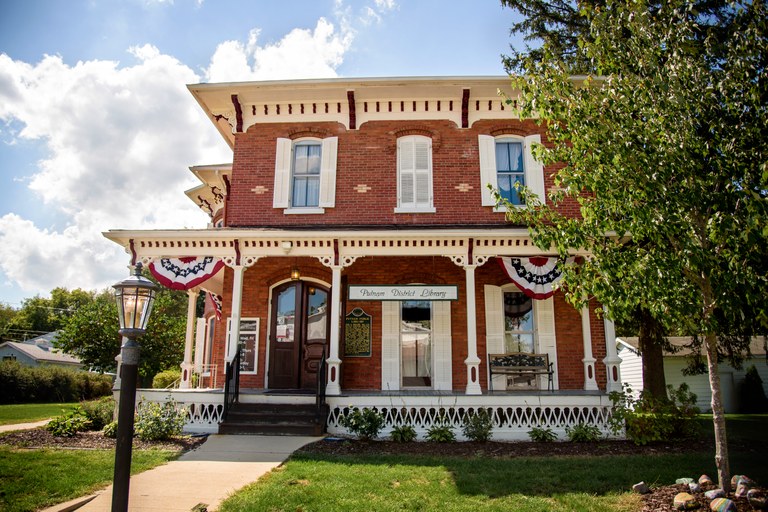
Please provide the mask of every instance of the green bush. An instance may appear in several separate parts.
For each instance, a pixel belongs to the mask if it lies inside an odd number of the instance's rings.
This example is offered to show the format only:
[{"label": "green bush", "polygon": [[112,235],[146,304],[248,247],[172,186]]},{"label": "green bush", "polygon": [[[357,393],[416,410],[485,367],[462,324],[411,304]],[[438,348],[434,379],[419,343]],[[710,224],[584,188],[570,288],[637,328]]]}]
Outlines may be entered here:
[{"label": "green bush", "polygon": [[161,372],[155,375],[152,382],[152,387],[156,389],[166,389],[172,387],[176,382],[180,380],[181,376],[181,371],[178,369],[169,369]]},{"label": "green bush", "polygon": [[110,395],[101,399],[81,402],[80,407],[85,415],[91,422],[91,430],[102,430],[105,426],[113,421],[116,402]]},{"label": "green bush", "polygon": [[140,401],[137,409],[137,413],[134,427],[135,435],[142,440],[162,440],[171,438],[180,435],[186,422],[187,412],[183,407],[179,407],[174,400],[170,399],[163,403]]},{"label": "green bush", "polygon": [[75,409],[60,416],[54,418],[46,425],[46,429],[51,432],[54,436],[61,437],[72,437],[78,432],[89,430],[91,426],[91,421],[85,415],[80,407],[76,407]]},{"label": "green bush", "polygon": [[491,439],[493,432],[493,420],[487,409],[481,408],[472,412],[468,412],[464,417],[462,427],[462,432],[466,438],[474,441],[485,442]]},{"label": "green bush", "polygon": [[553,442],[557,440],[557,434],[550,429],[538,427],[533,427],[528,433],[530,439],[534,442]]},{"label": "green bush", "polygon": [[456,441],[456,436],[451,426],[444,424],[437,424],[427,429],[426,439],[431,442],[446,443]]},{"label": "green bush", "polygon": [[393,428],[391,434],[391,438],[393,441],[402,443],[411,442],[415,440],[417,436],[416,431],[414,427],[410,425],[400,425]]},{"label": "green bush", "polygon": [[91,373],[79,370],[54,366],[26,367],[15,361],[2,361],[0,365],[0,404],[21,403],[71,402],[92,399],[111,394],[112,380],[109,376]]},{"label": "green bush", "polygon": [[614,435],[625,431],[626,437],[639,446],[652,442],[690,439],[699,436],[699,426],[695,419],[699,411],[696,405],[696,395],[689,390],[687,384],[683,383],[676,390],[672,385],[668,386],[668,399],[659,400],[646,393],[641,393],[639,398],[634,398],[631,387],[625,385],[621,392],[613,392],[608,395],[613,404],[610,427]]},{"label": "green bush", "polygon": [[361,439],[367,440],[377,438],[385,423],[383,415],[375,409],[365,407],[361,411],[357,406],[346,412],[340,419],[340,424],[352,433]]},{"label": "green bush", "polygon": [[751,365],[746,371],[744,380],[741,384],[740,389],[740,412],[750,414],[763,413],[768,412],[768,399],[763,388],[763,382],[759,375],[755,366]]},{"label": "green bush", "polygon": [[117,421],[113,421],[103,426],[102,433],[104,437],[111,438],[113,439],[117,437]]},{"label": "green bush", "polygon": [[576,442],[597,442],[602,437],[602,433],[597,426],[583,423],[580,423],[571,427],[566,427],[566,434],[569,441]]}]

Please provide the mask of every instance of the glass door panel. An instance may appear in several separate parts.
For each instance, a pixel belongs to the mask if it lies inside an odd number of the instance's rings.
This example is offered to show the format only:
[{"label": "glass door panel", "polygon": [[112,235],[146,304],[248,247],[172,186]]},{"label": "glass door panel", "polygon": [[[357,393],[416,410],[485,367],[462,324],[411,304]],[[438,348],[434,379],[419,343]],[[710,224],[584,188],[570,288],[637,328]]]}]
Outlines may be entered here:
[{"label": "glass door panel", "polygon": [[431,371],[432,367],[431,346],[432,323],[431,312],[431,301],[403,301],[401,305],[401,370],[403,387],[431,387]]}]

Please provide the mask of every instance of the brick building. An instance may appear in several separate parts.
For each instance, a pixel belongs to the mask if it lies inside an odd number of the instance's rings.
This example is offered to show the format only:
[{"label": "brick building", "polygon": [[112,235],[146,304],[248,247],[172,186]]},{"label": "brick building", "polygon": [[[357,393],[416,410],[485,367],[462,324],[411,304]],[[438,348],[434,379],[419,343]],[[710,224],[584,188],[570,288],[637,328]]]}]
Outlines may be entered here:
[{"label": "brick building", "polygon": [[[229,363],[231,397],[238,373],[238,404],[313,404],[318,390],[326,392],[328,431],[343,432],[339,418],[349,406],[375,407],[385,414],[388,429],[405,421],[422,433],[439,419],[459,426],[466,413],[483,407],[493,411],[496,438],[522,438],[533,425],[549,427],[562,435],[566,426],[585,421],[604,427],[609,405],[606,392],[620,387],[612,324],[595,315],[596,304],[577,312],[552,285],[559,274],[556,254],[534,247],[524,226],[509,225],[488,184],[523,209],[513,183],[520,182],[542,197],[553,185],[551,173],[531,156],[532,144],[547,144],[544,129],[531,120],[518,119],[508,77],[457,77],[305,80],[192,85],[190,91],[233,150],[232,164],[191,167],[202,184],[186,194],[212,217],[208,230],[133,231],[114,230],[104,234],[151,268],[164,284],[191,291],[182,388],[176,398],[190,405],[190,429],[215,430],[234,406],[222,407]],[[489,372],[489,354],[532,354],[546,357],[535,361],[552,363],[550,374]],[[210,292],[206,318],[194,320],[194,301],[200,289]],[[579,214],[575,202],[561,206],[568,215]]]}]

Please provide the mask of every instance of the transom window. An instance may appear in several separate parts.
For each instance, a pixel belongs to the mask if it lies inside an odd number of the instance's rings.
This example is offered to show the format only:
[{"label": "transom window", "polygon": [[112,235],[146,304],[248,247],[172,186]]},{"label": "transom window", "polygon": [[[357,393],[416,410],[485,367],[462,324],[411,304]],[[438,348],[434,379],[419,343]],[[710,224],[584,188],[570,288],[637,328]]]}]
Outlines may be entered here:
[{"label": "transom window", "polygon": [[321,158],[321,142],[303,141],[295,144],[293,154],[291,207],[318,207],[319,201]]},{"label": "transom window", "polygon": [[504,334],[505,352],[520,352],[535,353],[534,338],[534,322],[533,299],[520,292],[504,292],[503,296],[504,304]]},{"label": "transom window", "polygon": [[525,186],[525,175],[523,149],[523,143],[519,141],[514,141],[502,139],[496,141],[495,148],[497,180],[498,189],[501,196],[512,204],[517,205],[525,204],[515,187],[515,183],[520,183],[520,186]]}]

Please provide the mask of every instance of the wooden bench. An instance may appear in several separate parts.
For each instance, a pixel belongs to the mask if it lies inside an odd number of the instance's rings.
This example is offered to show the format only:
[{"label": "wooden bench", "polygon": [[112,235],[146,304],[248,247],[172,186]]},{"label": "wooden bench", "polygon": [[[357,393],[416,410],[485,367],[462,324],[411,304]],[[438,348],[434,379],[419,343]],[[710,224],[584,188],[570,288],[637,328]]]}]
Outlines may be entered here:
[{"label": "wooden bench", "polygon": [[541,375],[547,375],[548,379],[548,390],[553,391],[553,376],[554,372],[553,363],[549,362],[548,354],[522,353],[503,353],[499,354],[488,354],[488,369],[490,377],[490,391],[493,391],[493,375],[519,376],[528,378],[529,384],[534,377]]}]

